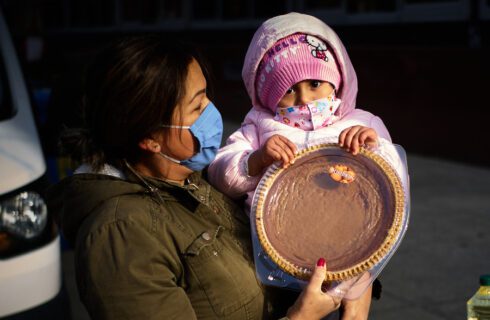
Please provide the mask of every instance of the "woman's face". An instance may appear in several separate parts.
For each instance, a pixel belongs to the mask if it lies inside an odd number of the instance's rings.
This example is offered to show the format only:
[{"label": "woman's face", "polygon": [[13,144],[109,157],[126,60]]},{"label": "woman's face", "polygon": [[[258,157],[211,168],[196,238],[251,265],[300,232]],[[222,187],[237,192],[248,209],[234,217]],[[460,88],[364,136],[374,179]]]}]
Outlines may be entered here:
[{"label": "woman's face", "polygon": [[[172,125],[183,126],[191,126],[201,114],[209,102],[206,92],[207,83],[201,68],[197,61],[193,60],[189,66],[185,87],[185,95],[175,109],[172,119]],[[193,136],[189,129],[173,128],[169,128],[169,137],[162,145],[162,152],[175,158],[181,160],[187,159],[193,156],[196,152],[198,148],[198,143]]]},{"label": "woman's face", "polygon": [[329,82],[317,80],[305,80],[295,84],[294,86],[290,88],[278,103],[278,107],[287,107],[299,105],[303,105],[311,102],[315,100],[326,98],[333,92],[334,88]]}]

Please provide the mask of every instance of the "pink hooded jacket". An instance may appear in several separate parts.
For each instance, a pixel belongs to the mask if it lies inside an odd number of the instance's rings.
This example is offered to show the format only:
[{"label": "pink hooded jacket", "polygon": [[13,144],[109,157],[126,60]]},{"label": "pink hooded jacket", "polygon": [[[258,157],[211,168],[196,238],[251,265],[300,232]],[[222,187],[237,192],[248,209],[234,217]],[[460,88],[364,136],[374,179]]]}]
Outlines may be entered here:
[{"label": "pink hooded jacket", "polygon": [[[249,208],[251,203],[254,191],[261,177],[260,175],[253,177],[247,176],[248,157],[252,152],[260,148],[272,135],[279,134],[285,136],[297,145],[299,149],[323,142],[338,142],[338,137],[343,129],[356,125],[361,125],[375,129],[379,137],[380,146],[384,141],[391,142],[390,136],[381,119],[368,112],[355,108],[358,88],[356,74],[345,48],[336,33],[322,21],[312,16],[296,13],[291,13],[275,17],[266,21],[256,32],[247,51],[242,72],[242,76],[253,106],[245,118],[240,128],[227,139],[225,146],[220,149],[215,159],[209,167],[209,180],[218,189],[229,196],[235,198],[248,194],[246,202]],[[264,54],[279,40],[287,36],[299,32],[309,34],[320,38],[327,42],[334,51],[341,71],[342,83],[336,95],[343,101],[336,113],[341,118],[332,125],[312,131],[305,131],[301,129],[292,127],[274,120],[274,115],[269,109],[262,106],[256,94],[255,87],[255,80],[258,66]]]}]

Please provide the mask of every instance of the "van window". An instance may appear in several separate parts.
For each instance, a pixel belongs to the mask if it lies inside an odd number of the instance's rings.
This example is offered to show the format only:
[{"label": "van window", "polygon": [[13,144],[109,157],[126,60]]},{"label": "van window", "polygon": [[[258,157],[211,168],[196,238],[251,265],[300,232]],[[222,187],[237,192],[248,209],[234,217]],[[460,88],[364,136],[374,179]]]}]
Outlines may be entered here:
[{"label": "van window", "polygon": [[0,53],[0,121],[11,118],[13,115],[13,110],[10,93],[8,81],[6,75],[6,71],[5,69],[3,56]]}]

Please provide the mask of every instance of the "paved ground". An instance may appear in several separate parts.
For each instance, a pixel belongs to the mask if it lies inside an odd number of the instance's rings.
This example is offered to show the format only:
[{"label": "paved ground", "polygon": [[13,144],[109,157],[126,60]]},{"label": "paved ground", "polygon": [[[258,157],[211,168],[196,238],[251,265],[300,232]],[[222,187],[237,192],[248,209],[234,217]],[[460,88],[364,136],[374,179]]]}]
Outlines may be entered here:
[{"label": "paved ground", "polygon": [[[490,169],[465,165],[440,159],[428,158],[408,153],[408,158],[411,186],[412,204],[410,225],[402,245],[382,273],[383,293],[381,301],[373,302],[370,319],[381,320],[395,319],[400,320],[411,319],[432,320],[455,319],[466,319],[466,302],[478,287],[479,274],[490,273]],[[65,278],[72,300],[74,320],[84,320],[88,318],[84,309],[78,302],[73,276],[72,252],[68,251],[63,254],[64,262]]]},{"label": "paved ground", "polygon": [[382,300],[373,304],[371,319],[422,319],[426,320],[447,319],[466,319],[466,300],[477,290],[479,275],[490,271],[490,169],[467,166],[441,160],[426,158],[409,154],[409,169],[411,177],[412,208],[410,226],[401,246],[381,275],[384,288]]}]

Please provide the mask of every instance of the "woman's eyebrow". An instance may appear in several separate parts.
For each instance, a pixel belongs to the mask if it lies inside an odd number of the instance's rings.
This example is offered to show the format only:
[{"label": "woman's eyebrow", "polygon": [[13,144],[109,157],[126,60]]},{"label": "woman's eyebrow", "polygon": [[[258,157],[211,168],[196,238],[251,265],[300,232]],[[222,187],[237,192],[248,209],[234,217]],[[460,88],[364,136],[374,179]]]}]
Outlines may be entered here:
[{"label": "woman's eyebrow", "polygon": [[192,98],[189,102],[190,103],[199,95],[205,93],[206,93],[206,88],[202,89],[196,92]]}]

